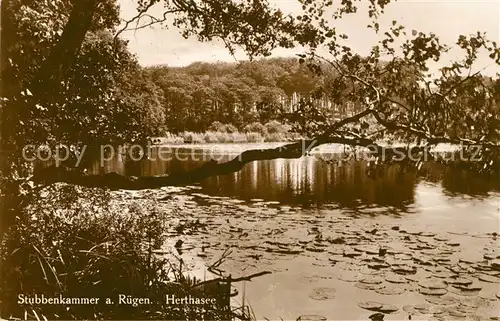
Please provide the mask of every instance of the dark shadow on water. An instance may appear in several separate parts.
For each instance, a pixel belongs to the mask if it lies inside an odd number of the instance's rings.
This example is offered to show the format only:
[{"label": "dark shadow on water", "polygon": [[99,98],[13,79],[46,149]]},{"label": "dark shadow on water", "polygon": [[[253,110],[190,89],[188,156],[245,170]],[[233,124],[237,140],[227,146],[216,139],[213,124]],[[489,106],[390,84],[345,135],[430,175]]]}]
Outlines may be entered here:
[{"label": "dark shadow on water", "polygon": [[[375,209],[383,208],[385,212],[397,214],[411,212],[415,199],[416,187],[423,182],[431,182],[442,186],[443,193],[450,197],[465,195],[476,198],[483,198],[494,192],[500,191],[500,181],[482,178],[465,171],[451,168],[435,163],[426,163],[420,171],[404,169],[401,165],[396,164],[379,171],[377,175],[368,175],[368,164],[363,161],[351,161],[340,164],[329,164],[315,156],[310,156],[292,160],[280,159],[247,163],[240,172],[222,176],[209,178],[201,183],[201,193],[212,195],[234,197],[244,200],[261,199],[268,201],[277,201],[284,205],[321,208],[325,206],[344,209],[357,213],[376,213]],[[145,160],[134,162],[114,159],[105,163],[102,169],[96,161],[90,171],[95,173],[114,171],[124,175],[139,176],[164,175],[173,172],[190,170],[202,165],[203,161],[173,159],[169,161]],[[224,155],[218,159],[219,162],[231,159],[235,155]]]}]

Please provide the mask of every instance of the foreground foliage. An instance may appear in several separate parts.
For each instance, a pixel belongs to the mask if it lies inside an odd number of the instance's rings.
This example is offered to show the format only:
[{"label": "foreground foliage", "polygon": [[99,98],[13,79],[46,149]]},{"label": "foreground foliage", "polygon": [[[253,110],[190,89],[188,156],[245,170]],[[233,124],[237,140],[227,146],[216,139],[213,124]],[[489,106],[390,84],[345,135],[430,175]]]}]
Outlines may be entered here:
[{"label": "foreground foliage", "polygon": [[[1,248],[1,262],[2,266],[0,287],[2,306],[2,317],[24,317],[27,313],[30,319],[147,319],[156,318],[176,320],[206,318],[211,320],[227,319],[230,314],[229,299],[229,288],[205,288],[201,290],[193,287],[196,281],[185,276],[181,262],[156,255],[154,251],[164,246],[168,222],[167,217],[173,213],[160,213],[153,207],[144,208],[141,204],[133,203],[128,207],[110,202],[110,194],[100,189],[85,189],[59,184],[40,191],[23,211],[23,215],[3,238]],[[82,305],[48,304],[18,304],[18,294],[26,296],[43,295],[48,298],[63,296],[67,298],[99,298],[99,304]],[[196,305],[175,305],[165,303],[166,295],[181,297],[188,295],[217,298],[217,304],[200,306],[199,311]],[[130,295],[135,298],[149,298],[151,303],[146,305],[118,304],[119,295]],[[114,304],[106,304],[107,297],[112,300]]]}]

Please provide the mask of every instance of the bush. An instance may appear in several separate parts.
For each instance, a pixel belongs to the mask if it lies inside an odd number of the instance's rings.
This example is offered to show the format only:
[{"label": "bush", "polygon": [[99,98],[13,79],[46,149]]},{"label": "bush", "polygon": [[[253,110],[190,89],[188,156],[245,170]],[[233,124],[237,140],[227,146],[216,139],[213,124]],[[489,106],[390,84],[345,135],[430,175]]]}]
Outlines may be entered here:
[{"label": "bush", "polygon": [[183,142],[186,143],[195,144],[199,144],[204,143],[204,138],[202,134],[191,132],[184,132],[183,135]]},{"label": "bush", "polygon": [[238,132],[238,130],[234,125],[230,124],[224,124],[218,121],[214,121],[208,128],[208,131],[214,132],[227,133],[234,133]]},{"label": "bush", "polygon": [[294,141],[299,140],[303,138],[299,133],[293,132],[289,132],[287,133],[286,134],[286,140],[289,141]]},{"label": "bush", "polygon": [[204,135],[203,140],[204,138],[204,142],[209,143],[219,143],[220,141],[220,135],[219,137],[218,133],[212,132],[206,132]]},{"label": "bush", "polygon": [[286,136],[284,133],[278,133],[274,132],[276,133],[268,133],[265,137],[265,141],[268,142],[282,142],[287,141]]},{"label": "bush", "polygon": [[214,121],[208,128],[208,131],[217,132],[226,132],[226,125],[218,121]]},{"label": "bush", "polygon": [[258,133],[262,135],[263,136],[267,134],[267,129],[265,126],[258,122],[254,122],[250,124],[249,124],[244,127],[244,132],[247,133]]},{"label": "bush", "polygon": [[183,144],[184,142],[184,138],[180,136],[169,133],[167,133],[166,136],[161,139],[161,143],[164,144]]},{"label": "bush", "polygon": [[266,129],[269,134],[284,133],[286,133],[288,130],[287,126],[286,126],[275,120],[274,120],[265,124]]},{"label": "bush", "polygon": [[[199,144],[207,143],[211,144],[224,143],[242,143],[249,142],[247,143],[265,142],[279,142],[294,141],[302,138],[300,134],[291,131],[268,133],[264,126],[259,123],[253,123],[245,127],[245,132],[243,133],[238,132],[230,133],[209,131],[202,134],[201,133],[185,132],[178,136],[167,133],[166,137],[161,138],[163,144],[180,144],[184,143]],[[250,127],[261,129],[264,129],[264,133],[253,131],[248,131]],[[288,125],[280,125],[282,129],[286,129]]]},{"label": "bush", "polygon": [[264,138],[260,133],[254,132],[249,132],[251,133],[246,133],[246,138],[247,142],[252,143],[259,143],[264,142]]},{"label": "bush", "polygon": [[230,133],[237,133],[238,131],[238,130],[234,125],[230,124],[226,124],[224,128],[224,132],[232,134]]},{"label": "bush", "polygon": [[[164,225],[161,213],[153,212],[146,214],[140,206],[134,206],[120,213],[107,208],[104,202],[96,204],[89,202],[80,203],[78,209],[74,206],[56,206],[57,201],[47,203],[40,197],[28,212],[27,221],[13,226],[6,238],[2,254],[8,253],[7,249],[17,249],[17,256],[2,256],[2,265],[10,268],[2,270],[2,293],[13,292],[30,294],[35,293],[49,297],[56,297],[58,292],[64,293],[64,297],[99,298],[103,304],[106,297],[116,298],[123,293],[138,295],[151,296],[150,292],[161,285],[159,275],[155,271],[163,264],[151,255],[152,249],[160,247],[163,241],[160,236]],[[111,316],[129,317],[135,314],[132,308],[100,305],[88,306],[71,306],[71,310],[65,311],[65,305],[46,305],[40,313],[52,320],[56,314],[63,319],[72,319],[72,315],[78,315],[82,318],[93,318],[94,313],[104,318]],[[21,315],[23,307],[11,301],[16,295],[12,294],[2,299],[5,308]],[[68,191],[57,191],[52,195],[70,194],[66,200],[79,198],[77,192]],[[99,195],[104,199],[103,191],[95,190],[96,196],[86,195],[92,200]],[[30,262],[26,262],[26,258],[35,258]],[[22,272],[17,275],[16,270]]]},{"label": "bush", "polygon": [[231,134],[232,142],[235,143],[242,143],[247,142],[247,136],[246,134],[237,132],[238,133],[235,133]]}]

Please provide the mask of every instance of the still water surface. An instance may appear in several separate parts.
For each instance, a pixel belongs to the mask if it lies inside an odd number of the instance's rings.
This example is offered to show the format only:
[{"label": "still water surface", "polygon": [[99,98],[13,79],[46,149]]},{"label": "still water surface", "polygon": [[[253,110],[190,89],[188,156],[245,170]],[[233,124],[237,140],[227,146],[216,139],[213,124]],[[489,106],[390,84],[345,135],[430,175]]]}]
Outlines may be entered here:
[{"label": "still water surface", "polygon": [[[228,175],[209,178],[201,183],[204,194],[233,197],[245,200],[262,199],[268,201],[278,201],[283,204],[311,207],[320,207],[326,204],[336,205],[342,208],[351,209],[382,206],[399,212],[410,211],[415,206],[417,190],[427,187],[428,193],[452,197],[462,197],[480,199],[497,197],[500,190],[500,181],[482,179],[472,174],[433,163],[426,163],[418,174],[414,171],[405,170],[396,165],[378,173],[375,178],[367,175],[369,165],[364,161],[356,161],[352,159],[342,162],[329,163],[324,161],[340,157],[338,154],[322,153],[295,159],[280,159],[252,162],[248,164],[239,172]],[[161,162],[153,150],[152,156],[153,160],[127,161],[117,158],[102,163],[98,161],[94,162],[91,169],[92,173],[113,172],[129,176],[149,176],[164,175],[174,172],[191,170],[200,166],[212,157],[221,162],[231,160],[236,155],[228,151],[207,156],[199,150],[193,152],[187,149],[180,152],[182,160],[176,159]],[[440,186],[439,190],[429,186]]]}]

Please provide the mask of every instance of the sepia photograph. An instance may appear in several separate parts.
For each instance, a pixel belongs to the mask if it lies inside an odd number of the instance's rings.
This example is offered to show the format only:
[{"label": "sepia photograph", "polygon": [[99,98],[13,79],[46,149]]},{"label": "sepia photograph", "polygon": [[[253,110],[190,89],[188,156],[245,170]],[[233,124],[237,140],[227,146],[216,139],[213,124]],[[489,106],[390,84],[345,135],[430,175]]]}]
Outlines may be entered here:
[{"label": "sepia photograph", "polygon": [[134,320],[267,321],[500,320],[500,0],[1,0],[0,29],[0,320]]}]

